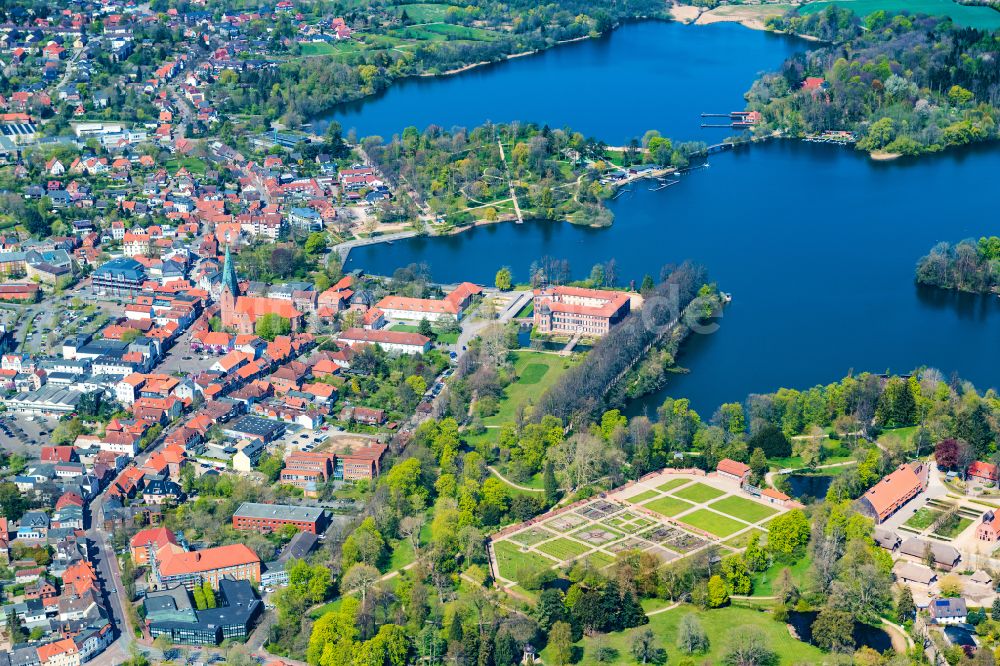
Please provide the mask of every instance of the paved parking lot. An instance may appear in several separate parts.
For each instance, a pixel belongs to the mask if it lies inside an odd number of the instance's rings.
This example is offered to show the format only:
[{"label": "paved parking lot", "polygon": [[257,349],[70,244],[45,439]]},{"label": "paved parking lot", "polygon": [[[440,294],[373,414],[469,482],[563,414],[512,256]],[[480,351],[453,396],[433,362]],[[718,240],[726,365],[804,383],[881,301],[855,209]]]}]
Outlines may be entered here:
[{"label": "paved parking lot", "polygon": [[58,423],[57,419],[36,417],[32,421],[28,421],[28,415],[4,414],[0,423],[6,430],[0,429],[0,449],[14,453],[20,453],[36,459],[40,456],[40,447],[50,443],[50,433]]}]

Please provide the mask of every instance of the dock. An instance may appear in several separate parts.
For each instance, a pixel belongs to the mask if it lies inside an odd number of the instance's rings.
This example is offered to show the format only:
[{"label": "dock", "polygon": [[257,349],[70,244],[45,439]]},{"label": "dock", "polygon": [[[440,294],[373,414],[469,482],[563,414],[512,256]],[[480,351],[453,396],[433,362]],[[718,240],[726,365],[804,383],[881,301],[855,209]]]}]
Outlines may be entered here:
[{"label": "dock", "polygon": [[748,129],[753,127],[762,119],[759,111],[732,111],[728,113],[701,113],[702,119],[711,118],[725,118],[730,121],[725,123],[701,122],[701,128],[708,128]]}]

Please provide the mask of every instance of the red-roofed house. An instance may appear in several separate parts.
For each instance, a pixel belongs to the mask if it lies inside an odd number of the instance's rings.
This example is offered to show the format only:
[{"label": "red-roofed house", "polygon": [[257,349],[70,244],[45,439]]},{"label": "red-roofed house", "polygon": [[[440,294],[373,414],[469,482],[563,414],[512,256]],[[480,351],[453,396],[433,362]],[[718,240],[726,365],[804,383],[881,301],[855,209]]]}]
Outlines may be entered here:
[{"label": "red-roofed house", "polygon": [[734,480],[741,483],[748,479],[752,469],[746,464],[727,458],[723,458],[717,465],[717,472],[723,478]]},{"label": "red-roofed house", "polygon": [[877,523],[881,523],[909,501],[925,490],[927,483],[928,470],[926,464],[919,462],[900,465],[895,471],[887,475],[865,493],[857,502],[859,511],[874,518]]},{"label": "red-roofed house", "polygon": [[995,483],[998,479],[998,470],[996,465],[990,463],[979,461],[974,461],[968,468],[967,473],[967,477],[980,479],[981,481]]},{"label": "red-roofed house", "polygon": [[172,531],[164,527],[159,527],[140,531],[130,540],[130,549],[132,560],[138,567],[149,563],[149,557],[167,544],[179,545],[175,535]]}]

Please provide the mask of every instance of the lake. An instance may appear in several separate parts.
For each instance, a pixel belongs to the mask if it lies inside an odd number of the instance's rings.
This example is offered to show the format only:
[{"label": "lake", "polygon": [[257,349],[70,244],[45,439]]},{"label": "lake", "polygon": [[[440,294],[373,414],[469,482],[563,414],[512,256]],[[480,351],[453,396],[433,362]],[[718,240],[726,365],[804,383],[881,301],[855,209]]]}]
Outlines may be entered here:
[{"label": "lake", "polygon": [[[617,219],[610,228],[593,229],[548,222],[490,225],[450,237],[417,238],[353,250],[347,266],[383,275],[411,262],[428,262],[435,279],[444,282],[467,280],[491,284],[497,268],[508,264],[518,279],[526,280],[531,262],[545,255],[569,260],[575,276],[585,277],[594,263],[616,259],[621,283],[658,275],[661,266],[690,259],[704,264],[721,289],[734,294],[715,334],[691,336],[678,361],[691,372],[675,376],[663,390],[631,405],[630,413],[653,412],[666,396],[686,397],[705,418],[722,402],[743,400],[749,393],[832,382],[852,371],[905,372],[923,364],[959,374],[983,389],[996,385],[1000,363],[1000,299],[927,290],[914,286],[914,263],[937,242],[995,233],[995,174],[1000,172],[1000,154],[994,144],[922,159],[880,163],[850,149],[788,141],[776,141],[713,156],[709,167],[683,175],[679,184],[654,193],[642,182],[610,205]],[[502,80],[514,90],[527,90],[516,105],[519,117],[582,128],[609,141],[639,133],[652,122],[634,122],[632,113],[648,114],[659,105],[669,123],[656,124],[666,135],[696,137],[699,110],[741,108],[741,96],[759,69],[777,66],[796,43],[733,25],[694,27],[654,22],[628,25],[608,38],[578,43],[471,74],[471,87]],[[440,124],[479,122],[471,111],[451,107],[466,75],[405,85],[365,105],[374,126],[389,125],[389,115],[408,125],[429,108],[438,110]],[[604,58],[621,76],[580,91],[578,103],[542,98],[532,92],[542,76],[556,89],[562,73],[550,63],[568,53],[594,66]],[[612,96],[629,99],[617,115],[603,112],[607,88],[630,79],[631,68],[647,68],[649,48],[671,52],[670,61],[642,84],[628,85]],[[722,42],[719,52],[751,54],[755,58],[713,59],[706,44]],[[691,66],[705,72],[686,93],[675,75],[687,82]],[[492,119],[506,119],[515,109],[498,100]],[[529,85],[518,86],[510,72],[516,70]],[[700,101],[713,94],[711,106]]]},{"label": "lake", "polygon": [[745,107],[743,95],[759,72],[772,69],[803,46],[801,39],[749,30],[733,23],[694,27],[659,21],[629,23],[601,38],[570,43],[529,56],[475,68],[454,76],[411,78],[398,82],[379,95],[339,107],[314,125],[322,133],[330,117],[338,120],[346,131],[354,127],[360,136],[379,135],[387,139],[410,125],[423,129],[432,123],[445,128],[518,120],[567,127],[618,146],[655,128],[665,135],[686,140],[719,139],[734,133],[730,130],[699,130],[701,112],[725,113]]}]

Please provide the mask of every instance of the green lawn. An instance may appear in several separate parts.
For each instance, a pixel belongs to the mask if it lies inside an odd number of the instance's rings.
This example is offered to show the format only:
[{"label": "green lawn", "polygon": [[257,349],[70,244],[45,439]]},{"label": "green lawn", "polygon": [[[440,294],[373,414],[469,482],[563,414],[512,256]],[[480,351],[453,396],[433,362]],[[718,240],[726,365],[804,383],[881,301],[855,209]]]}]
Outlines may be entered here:
[{"label": "green lawn", "polygon": [[933,533],[942,537],[951,539],[957,536],[968,527],[972,523],[972,519],[964,517],[960,517],[958,521],[951,527],[947,529],[939,529]]},{"label": "green lawn", "polygon": [[939,516],[940,512],[923,507],[915,512],[908,520],[903,524],[918,530],[923,530],[929,527]]},{"label": "green lawn", "polygon": [[516,318],[525,318],[532,317],[534,309],[534,303],[532,299],[516,314]]},{"label": "green lawn", "polygon": [[713,512],[707,509],[701,509],[687,514],[680,520],[682,522],[720,537],[726,537],[746,527],[744,523],[735,520]]},{"label": "green lawn", "polygon": [[[433,336],[436,342],[444,344],[456,344],[460,333],[454,332],[444,332],[436,328],[432,327]],[[419,333],[419,326],[406,324],[394,324],[389,330],[393,331],[415,333]]]},{"label": "green lawn", "polygon": [[564,537],[539,545],[537,549],[562,561],[569,560],[574,558],[588,551],[591,547]]},{"label": "green lawn", "polygon": [[756,534],[762,537],[767,533],[763,530],[754,528],[741,533],[738,535],[724,542],[724,545],[734,548],[741,549],[746,547],[749,542],[751,537]]},{"label": "green lawn", "polygon": [[206,169],[206,165],[204,161],[200,159],[192,157],[177,157],[169,159],[165,162],[164,166],[172,176],[179,168],[183,166],[193,175],[204,175]]},{"label": "green lawn", "polygon": [[668,492],[673,489],[682,485],[689,483],[690,479],[679,478],[673,479],[657,487],[657,490],[664,492]]},{"label": "green lawn", "polygon": [[664,497],[643,505],[644,507],[666,516],[670,517],[678,514],[688,509],[692,508],[693,504],[671,497]]},{"label": "green lawn", "polygon": [[751,523],[755,523],[776,513],[776,509],[753,501],[748,499],[736,496],[730,496],[708,505],[715,510],[745,521]]},{"label": "green lawn", "polygon": [[627,501],[634,504],[639,504],[653,498],[661,496],[660,494],[653,490],[648,490],[632,497],[628,498],[627,497]]},{"label": "green lawn", "polygon": [[672,494],[675,496],[698,503],[702,503],[712,500],[725,494],[725,492],[702,483],[695,483]]},{"label": "green lawn", "polygon": [[518,572],[524,569],[550,568],[555,562],[539,554],[532,552],[521,552],[520,546],[508,541],[501,541],[493,543],[500,575],[509,580],[516,581]]},{"label": "green lawn", "polygon": [[824,0],[807,4],[799,8],[799,13],[808,14],[821,10],[832,3],[850,9],[859,16],[865,16],[879,10],[890,12],[908,11],[912,14],[924,14],[950,17],[959,26],[990,30],[1000,27],[1000,13],[985,6],[971,6],[961,5],[951,0]]},{"label": "green lawn", "polygon": [[421,3],[415,3],[413,4],[401,4],[398,8],[398,14],[401,15],[404,10],[410,19],[416,23],[425,23],[441,21],[445,19],[448,9],[453,5],[443,4]]},{"label": "green lawn", "polygon": [[[707,654],[693,656],[693,664],[722,664],[731,632],[735,628],[750,625],[756,627],[765,634],[767,644],[778,656],[777,666],[791,666],[795,664],[822,664],[825,656],[818,648],[791,637],[784,623],[775,622],[770,614],[745,608],[730,607],[701,611],[688,604],[674,609],[651,616],[649,624],[621,632],[610,633],[601,637],[603,644],[617,651],[617,656],[606,664],[633,666],[636,662],[631,653],[631,644],[633,636],[648,629],[654,633],[660,646],[666,649],[669,656],[668,664],[677,663],[681,658],[675,646],[678,626],[682,617],[690,612],[696,614],[709,639],[710,645]],[[598,638],[585,636],[577,645],[584,651],[577,666],[595,666],[600,663],[594,658]],[[548,647],[540,654],[546,663],[556,663]]]},{"label": "green lawn", "polygon": [[878,437],[878,442],[890,450],[909,451],[914,449],[913,439],[918,429],[917,425],[911,427],[899,428],[885,431]]},{"label": "green lawn", "polygon": [[393,571],[397,571],[410,564],[415,558],[415,556],[412,545],[409,539],[401,539],[395,545],[391,553],[389,563],[386,572]]},{"label": "green lawn", "polygon": [[777,579],[783,569],[788,568],[797,586],[802,587],[811,563],[808,557],[803,557],[794,563],[774,562],[769,568],[762,572],[753,575],[753,596],[773,596],[773,584]]},{"label": "green lawn", "polygon": [[442,35],[451,40],[491,41],[496,39],[496,34],[485,29],[442,23],[423,26],[424,30],[436,34]]},{"label": "green lawn", "polygon": [[484,425],[502,425],[513,421],[516,410],[519,405],[536,401],[576,360],[556,355],[524,350],[512,352],[517,380],[505,388],[504,393],[505,398],[501,400],[498,413],[483,420]]}]

